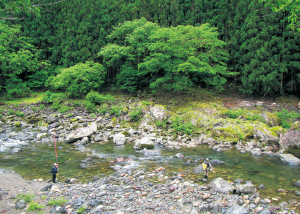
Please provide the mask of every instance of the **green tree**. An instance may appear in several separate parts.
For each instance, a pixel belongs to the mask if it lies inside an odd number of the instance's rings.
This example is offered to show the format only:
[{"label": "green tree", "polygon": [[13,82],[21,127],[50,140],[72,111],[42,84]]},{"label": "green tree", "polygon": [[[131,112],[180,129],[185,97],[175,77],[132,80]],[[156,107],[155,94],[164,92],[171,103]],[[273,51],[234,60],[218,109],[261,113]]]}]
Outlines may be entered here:
[{"label": "green tree", "polygon": [[[291,23],[288,26],[289,29],[300,31],[300,26],[299,28],[300,22],[299,23],[300,9],[300,1],[298,0],[279,0],[281,1],[275,0],[260,0],[261,3],[262,1],[265,5],[265,7],[269,7],[272,9],[273,13],[277,13],[281,11],[285,11],[289,13],[288,17],[288,21]],[[267,14],[265,16],[271,15],[271,13]]]},{"label": "green tree", "polygon": [[139,69],[141,72],[150,74],[153,78],[150,84],[151,89],[155,90],[160,89],[166,89],[172,91],[178,91],[187,89],[194,83],[196,83],[206,87],[212,87],[218,90],[223,90],[223,85],[226,81],[226,77],[236,74],[227,70],[226,62],[228,58],[228,55],[224,49],[225,43],[217,38],[218,34],[217,29],[212,27],[208,24],[204,24],[198,27],[190,26],[181,26],[166,28],[162,28],[154,32],[150,39],[149,49],[150,51],[150,55],[144,59],[144,62],[139,64]]},{"label": "green tree", "polygon": [[[17,97],[18,96],[24,96],[30,94],[30,87],[41,87],[44,83],[48,77],[45,71],[49,66],[48,62],[44,61],[39,61],[39,51],[30,43],[30,39],[22,35],[20,30],[20,26],[14,26],[10,27],[0,22],[0,89],[1,90],[5,89],[8,95]],[[31,80],[29,84],[25,81]]]},{"label": "green tree", "polygon": [[62,69],[60,74],[53,78],[50,84],[54,89],[60,89],[67,92],[69,96],[74,97],[78,97],[87,93],[92,90],[98,90],[102,85],[105,81],[105,69],[102,65],[98,63],[94,63],[93,61],[89,61],[85,63],[79,63],[74,66],[68,68]]}]

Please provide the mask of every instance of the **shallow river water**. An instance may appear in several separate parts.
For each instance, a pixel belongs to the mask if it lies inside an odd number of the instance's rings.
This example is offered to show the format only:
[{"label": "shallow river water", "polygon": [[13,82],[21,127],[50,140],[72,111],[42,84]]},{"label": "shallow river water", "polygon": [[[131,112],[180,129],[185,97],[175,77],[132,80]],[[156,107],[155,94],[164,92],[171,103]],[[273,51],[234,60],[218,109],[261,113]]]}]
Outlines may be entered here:
[{"label": "shallow river water", "polygon": [[[209,180],[219,177],[231,181],[240,178],[246,181],[251,181],[258,187],[261,183],[267,188],[259,191],[262,198],[267,196],[287,201],[292,198],[300,199],[300,196],[296,196],[295,191],[300,191],[300,188],[293,185],[295,181],[300,179],[300,170],[299,166],[290,166],[284,163],[277,157],[270,157],[266,155],[258,156],[254,156],[249,152],[243,154],[234,149],[223,152],[217,152],[203,145],[195,148],[170,149],[158,146],[154,149],[160,150],[161,155],[157,156],[146,156],[133,150],[133,143],[128,143],[123,146],[116,146],[111,142],[101,144],[97,143],[91,144],[85,147],[88,154],[96,154],[97,157],[91,155],[91,160],[86,163],[81,162],[90,156],[77,150],[73,144],[57,143],[59,170],[58,179],[62,181],[68,178],[76,178],[82,182],[87,182],[97,175],[103,174],[107,175],[114,172],[113,167],[121,164],[116,162],[116,158],[124,158],[124,162],[121,165],[134,171],[141,168],[147,171],[154,170],[158,167],[165,167],[165,174],[171,177],[180,173],[184,175],[184,179],[202,183],[202,181],[196,181],[204,175],[202,174],[195,174],[192,169],[201,163],[204,158],[216,159],[226,162],[223,164],[213,165],[215,171],[210,173]],[[7,138],[5,127],[2,127],[0,142],[0,168],[11,169],[25,178],[29,180],[37,179],[41,178],[45,180],[51,179],[50,169],[55,160],[55,150],[54,143],[48,143],[44,144],[31,142],[30,133],[27,141],[19,141],[15,134]],[[16,129],[8,131],[17,133],[29,131],[28,129]],[[12,149],[17,147],[22,149],[16,153],[11,153]],[[280,193],[276,190],[281,189],[288,191],[287,193]],[[85,164],[88,168],[83,168],[81,164]],[[38,131],[40,130],[33,130],[33,134]]]}]

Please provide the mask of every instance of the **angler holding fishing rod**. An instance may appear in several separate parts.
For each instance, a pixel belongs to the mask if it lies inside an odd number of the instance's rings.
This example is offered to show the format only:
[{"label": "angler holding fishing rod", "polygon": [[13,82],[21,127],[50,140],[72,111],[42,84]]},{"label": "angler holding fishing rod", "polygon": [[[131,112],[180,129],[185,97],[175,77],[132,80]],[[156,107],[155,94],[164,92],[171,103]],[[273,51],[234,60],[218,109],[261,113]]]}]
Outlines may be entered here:
[{"label": "angler holding fishing rod", "polygon": [[54,118],[52,119],[53,127],[53,131],[54,135],[53,136],[55,148],[56,162],[57,163],[54,163],[50,171],[51,174],[52,172],[53,177],[53,179],[52,177],[53,183],[57,183],[56,179],[56,175],[58,172],[58,164],[57,155],[56,142],[55,131]]},{"label": "angler holding fishing rod", "polygon": [[53,180],[52,178],[53,182],[53,183],[57,183],[56,179],[56,175],[58,172],[58,164],[56,163],[54,163],[51,169],[50,173],[54,174],[53,175]]}]

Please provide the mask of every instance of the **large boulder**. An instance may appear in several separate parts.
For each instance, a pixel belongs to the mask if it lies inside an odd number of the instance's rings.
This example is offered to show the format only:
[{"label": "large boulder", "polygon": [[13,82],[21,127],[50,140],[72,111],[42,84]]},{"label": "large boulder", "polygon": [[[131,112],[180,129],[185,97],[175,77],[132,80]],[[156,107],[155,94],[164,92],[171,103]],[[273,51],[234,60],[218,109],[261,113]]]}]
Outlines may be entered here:
[{"label": "large boulder", "polygon": [[282,161],[290,165],[299,165],[300,163],[300,159],[291,154],[280,154],[278,155]]},{"label": "large boulder", "polygon": [[265,123],[272,127],[276,126],[280,126],[281,124],[281,119],[275,115],[271,113],[266,111],[264,114],[262,114],[263,117],[266,122]]},{"label": "large boulder", "polygon": [[154,142],[148,137],[144,137],[140,139],[138,139],[136,140],[134,148],[137,149],[142,149],[147,148],[145,149],[150,149],[154,148]]},{"label": "large boulder", "polygon": [[119,145],[124,145],[126,141],[126,138],[124,134],[120,133],[117,134],[113,136],[113,140],[114,144]]},{"label": "large boulder", "polygon": [[164,120],[162,119],[166,118],[167,115],[166,114],[165,108],[163,106],[159,105],[156,105],[150,108],[150,115],[154,117],[155,119],[160,120]]},{"label": "large boulder", "polygon": [[300,148],[300,122],[298,121],[297,120],[292,126],[281,138],[279,142],[280,145],[282,149],[288,149],[288,147],[293,146],[299,146]]},{"label": "large boulder", "polygon": [[234,206],[230,207],[226,213],[227,214],[246,214],[248,213],[247,209],[244,208],[244,207],[237,205],[232,205]]},{"label": "large boulder", "polygon": [[247,184],[242,184],[237,187],[237,192],[240,193],[248,194],[255,193],[256,191],[256,189],[254,185],[250,183],[245,183]]},{"label": "large boulder", "polygon": [[202,164],[195,166],[194,169],[194,173],[198,174],[199,173],[204,173],[205,169],[204,171]]},{"label": "large boulder", "polygon": [[277,134],[271,130],[266,126],[264,125],[260,125],[255,128],[254,136],[256,140],[260,142],[271,143],[277,143],[279,140],[279,138]]},{"label": "large boulder", "polygon": [[95,127],[91,126],[93,127],[89,126],[88,127],[80,128],[79,128],[73,131],[66,135],[66,143],[70,143],[74,142],[78,140],[80,140],[84,137],[88,137],[92,135],[94,130],[90,129]]},{"label": "large boulder", "polygon": [[213,191],[222,193],[226,193],[226,194],[230,192],[233,188],[233,186],[227,181],[222,178],[219,177],[215,179],[209,183],[209,188],[213,189],[211,190]]}]

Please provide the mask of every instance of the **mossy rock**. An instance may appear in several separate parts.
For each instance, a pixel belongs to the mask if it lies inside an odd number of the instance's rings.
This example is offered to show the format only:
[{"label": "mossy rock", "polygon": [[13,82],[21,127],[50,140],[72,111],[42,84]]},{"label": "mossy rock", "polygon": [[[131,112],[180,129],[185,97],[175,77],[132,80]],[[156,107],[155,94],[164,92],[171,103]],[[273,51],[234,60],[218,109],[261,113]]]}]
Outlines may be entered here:
[{"label": "mossy rock", "polygon": [[294,130],[295,131],[300,131],[300,122],[298,121],[296,121],[296,123],[295,121],[290,129]]},{"label": "mossy rock", "polygon": [[30,124],[35,124],[41,121],[43,119],[40,117],[32,117],[26,121]]},{"label": "mossy rock", "polygon": [[148,149],[153,149],[154,147],[154,145],[152,144],[141,144],[139,147],[141,150],[145,148]]},{"label": "mossy rock", "polygon": [[269,112],[265,112],[263,115],[263,117],[266,122],[266,124],[272,127],[275,126],[280,126],[281,124],[281,119],[275,115]]},{"label": "mossy rock", "polygon": [[17,127],[21,127],[22,126],[21,122],[17,121],[19,122],[16,122],[13,124]]},{"label": "mossy rock", "polygon": [[283,127],[279,126],[273,126],[275,127],[271,127],[270,130],[274,132],[279,136],[281,134],[285,133],[286,131]]},{"label": "mossy rock", "polygon": [[75,119],[70,119],[69,122],[72,123],[77,121],[77,118],[73,118]]},{"label": "mossy rock", "polygon": [[130,132],[124,131],[120,134],[122,134],[126,137],[128,137],[132,135],[129,133]]},{"label": "mossy rock", "polygon": [[290,146],[289,148],[285,150],[285,153],[289,153],[295,156],[296,157],[300,158],[300,146],[294,145],[295,146]]}]

